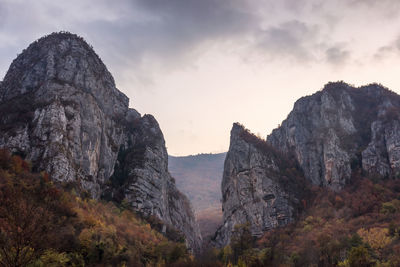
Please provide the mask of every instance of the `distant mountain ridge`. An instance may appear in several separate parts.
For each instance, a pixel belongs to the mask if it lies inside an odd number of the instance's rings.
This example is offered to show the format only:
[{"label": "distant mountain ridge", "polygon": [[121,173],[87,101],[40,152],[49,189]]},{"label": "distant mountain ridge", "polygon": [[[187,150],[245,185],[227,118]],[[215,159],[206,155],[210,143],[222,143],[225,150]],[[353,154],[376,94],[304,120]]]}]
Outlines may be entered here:
[{"label": "distant mountain ridge", "polygon": [[222,221],[221,197],[222,198],[220,186],[221,186],[222,174],[226,153],[220,153],[216,154],[202,154],[178,157],[169,155],[169,170],[171,174],[175,179],[177,188],[188,196],[192,204],[203,235],[203,236],[212,235]]},{"label": "distant mountain ridge", "polygon": [[184,156],[168,156],[170,174],[175,178],[177,187],[187,195],[191,201],[195,212],[207,208],[211,205],[219,205],[221,197],[220,184],[222,177],[223,166],[226,154],[226,153],[213,154],[203,154]]}]

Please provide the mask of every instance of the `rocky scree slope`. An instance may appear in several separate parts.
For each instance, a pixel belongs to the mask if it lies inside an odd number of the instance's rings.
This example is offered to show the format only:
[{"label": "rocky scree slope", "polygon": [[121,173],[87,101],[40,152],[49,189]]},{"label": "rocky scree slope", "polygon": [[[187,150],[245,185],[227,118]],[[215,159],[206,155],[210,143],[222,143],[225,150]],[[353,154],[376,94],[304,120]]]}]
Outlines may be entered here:
[{"label": "rocky scree slope", "polygon": [[[400,171],[400,96],[381,86],[376,84],[356,88],[342,82],[328,84],[320,91],[312,95],[299,99],[285,121],[267,137],[265,145],[275,152],[276,158],[287,157],[295,159],[284,168],[277,164],[271,153],[261,153],[254,145],[255,137],[251,140],[238,133],[243,132],[238,125],[234,125],[231,134],[231,143],[226,159],[222,184],[224,224],[217,232],[216,241],[219,246],[228,244],[235,225],[249,222],[253,236],[259,236],[261,231],[284,225],[294,220],[296,214],[294,210],[307,194],[308,184],[330,188],[335,191],[341,190],[350,180],[355,171],[374,178],[399,178]],[[298,183],[292,186],[293,190],[284,190],[280,187],[282,183]],[[302,175],[288,172],[288,170],[301,171]],[[292,181],[284,181],[281,177],[290,177]],[[303,180],[303,186],[298,184]],[[270,200],[276,201],[271,205]],[[263,141],[258,139],[258,143]]]},{"label": "rocky scree slope", "polygon": [[[128,108],[129,99],[115,87],[114,79],[96,53],[81,37],[68,33],[54,33],[35,41],[14,60],[0,86],[0,147],[5,147],[31,161],[35,171],[47,171],[55,181],[75,184],[96,198],[109,191],[110,178],[114,173],[127,172],[131,178],[128,183],[123,183],[127,188],[124,196],[132,208],[147,215],[154,215],[167,224],[171,224],[183,233],[190,248],[197,249],[201,240],[197,224],[187,198],[176,189],[173,179],[169,174],[167,166],[168,158],[163,137],[156,120],[150,115],[141,116],[137,111]],[[125,151],[131,151],[136,157],[122,166],[116,159]]]}]

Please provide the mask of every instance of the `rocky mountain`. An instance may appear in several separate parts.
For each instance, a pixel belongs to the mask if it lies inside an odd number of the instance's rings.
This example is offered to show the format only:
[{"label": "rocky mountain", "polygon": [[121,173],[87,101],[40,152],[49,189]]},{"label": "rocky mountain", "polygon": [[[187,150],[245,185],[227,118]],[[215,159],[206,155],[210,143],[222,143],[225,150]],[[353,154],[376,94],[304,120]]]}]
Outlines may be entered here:
[{"label": "rocky mountain", "polygon": [[129,99],[116,88],[114,79],[93,49],[81,38],[73,34],[62,32],[46,36],[33,43],[14,60],[0,86],[0,147],[5,147],[29,160],[35,171],[47,171],[55,181],[74,184],[95,198],[108,194],[112,196],[122,191],[122,197],[133,209],[146,215],[152,215],[176,228],[185,235],[188,246],[195,250],[199,248],[201,240],[200,233],[187,198],[177,190],[173,180],[168,171],[168,158],[162,133],[155,119],[150,115],[141,116],[138,112],[128,107]]},{"label": "rocky mountain", "polygon": [[231,131],[230,147],[225,160],[223,176],[221,187],[223,198],[222,206],[224,223],[217,231],[215,241],[217,246],[223,246],[228,244],[236,225],[242,225],[249,222],[252,235],[259,237],[266,231],[276,227],[285,225],[293,221],[301,205],[306,184],[301,171],[294,159],[280,153],[264,141],[252,134],[240,124],[235,123]]},{"label": "rocky mountain", "polygon": [[277,149],[285,153],[292,151],[303,170],[306,178],[315,185],[326,186],[339,191],[351,178],[352,170],[359,167],[371,175],[390,177],[398,177],[400,164],[400,136],[399,132],[400,96],[382,86],[375,84],[356,88],[342,82],[327,84],[324,89],[311,96],[299,99],[295,104],[293,110],[279,128],[275,129],[267,138],[268,142]]},{"label": "rocky mountain", "polygon": [[175,180],[170,174],[168,170],[168,156],[163,135],[157,122],[153,116],[149,115],[140,116],[137,112],[130,111],[127,117],[127,122],[126,134],[120,148],[113,175],[111,177],[103,192],[103,197],[107,199],[112,199],[118,202],[127,201],[133,209],[146,217],[150,216],[154,216],[173,226],[180,226],[176,227],[183,232],[190,247],[197,251],[200,249],[202,239],[199,227],[196,220],[189,201],[187,197],[178,190],[175,184]]},{"label": "rocky mountain", "polygon": [[[399,132],[400,120],[400,96],[380,85],[374,84],[357,88],[342,82],[328,84],[320,91],[312,95],[299,99],[285,121],[267,137],[266,142],[255,137],[248,138],[249,133],[236,124],[232,127],[230,147],[226,159],[222,184],[224,224],[217,232],[216,241],[220,246],[228,243],[235,226],[249,221],[252,234],[257,237],[263,231],[290,223],[295,217],[297,208],[301,207],[300,203],[307,194],[308,183],[338,191],[351,181],[352,176],[356,173],[362,173],[368,176],[378,178],[399,178],[400,138]],[[262,151],[261,147],[269,148]],[[282,185],[290,186],[284,189]],[[286,163],[280,165],[279,161]]]},{"label": "rocky mountain", "polygon": [[220,153],[216,154],[202,154],[176,157],[169,155],[169,170],[176,181],[177,188],[182,192],[187,195],[194,208],[195,214],[201,230],[203,237],[212,236],[218,227],[222,222],[222,216],[221,201],[222,197],[220,187],[222,178],[223,168],[226,153]]},{"label": "rocky mountain", "polygon": [[81,39],[69,34],[54,34],[34,42],[13,61],[5,77],[0,89],[0,102],[1,126],[0,146],[7,146],[15,152],[20,153],[33,163],[34,168],[38,170],[46,170],[55,180],[65,182],[79,181],[83,188],[97,198],[100,194],[100,185],[106,181],[112,173],[118,150],[124,135],[122,121],[128,109],[128,98],[116,88],[113,78],[100,59],[89,45]]}]

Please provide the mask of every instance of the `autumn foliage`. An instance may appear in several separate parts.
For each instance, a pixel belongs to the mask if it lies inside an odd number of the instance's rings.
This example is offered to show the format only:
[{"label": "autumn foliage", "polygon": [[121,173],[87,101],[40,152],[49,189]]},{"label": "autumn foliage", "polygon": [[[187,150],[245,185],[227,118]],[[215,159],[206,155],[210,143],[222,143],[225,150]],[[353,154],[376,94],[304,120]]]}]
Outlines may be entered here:
[{"label": "autumn foliage", "polygon": [[184,243],[170,241],[164,236],[155,230],[146,222],[136,216],[133,212],[117,206],[110,202],[101,202],[90,199],[82,199],[72,192],[68,192],[53,184],[48,174],[44,173],[35,174],[30,171],[30,164],[17,156],[13,156],[5,150],[0,150],[0,266],[148,266],[166,266],[188,264],[192,261]]},{"label": "autumn foliage", "polygon": [[[295,222],[289,225],[266,232],[261,238],[252,240],[244,234],[232,238],[231,243],[214,254],[223,266],[341,266],[345,267],[362,266],[400,266],[400,180],[381,177],[369,177],[359,169],[354,169],[352,176],[351,183],[338,193],[327,188],[315,187],[310,186],[306,195],[302,202],[303,208]],[[245,229],[234,229],[239,233],[248,233]],[[239,227],[246,227],[246,225],[240,225]]]},{"label": "autumn foliage", "polygon": [[354,177],[355,182],[340,192],[334,192],[327,189],[313,188],[314,197],[310,201],[309,207],[305,210],[297,222],[286,227],[267,232],[257,243],[254,249],[268,249],[268,266],[400,266],[400,255],[398,254],[400,246],[399,232],[400,226],[400,180],[388,180],[375,183],[367,178]]},{"label": "autumn foliage", "polygon": [[[230,244],[220,249],[208,248],[196,259],[191,256],[180,238],[169,239],[155,230],[159,228],[159,222],[143,220],[122,205],[81,198],[72,191],[67,191],[53,184],[47,173],[32,173],[29,162],[0,149],[0,266],[7,266],[260,266],[400,266],[400,180],[366,177],[359,171],[354,171],[351,183],[338,193],[325,188],[310,187],[302,202],[303,207],[295,223],[267,232],[259,240],[252,237],[247,224],[236,225]],[[297,179],[298,169],[290,173],[289,169],[284,175],[289,179]]]}]

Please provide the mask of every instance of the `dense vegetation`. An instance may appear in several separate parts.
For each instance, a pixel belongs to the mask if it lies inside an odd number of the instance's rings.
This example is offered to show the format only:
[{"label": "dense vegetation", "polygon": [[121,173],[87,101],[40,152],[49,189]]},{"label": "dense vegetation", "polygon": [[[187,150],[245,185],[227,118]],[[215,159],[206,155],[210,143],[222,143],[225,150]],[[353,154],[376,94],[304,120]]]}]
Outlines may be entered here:
[{"label": "dense vegetation", "polygon": [[222,266],[232,264],[240,266],[347,266],[400,266],[400,180],[387,180],[375,181],[368,178],[363,178],[359,172],[353,176],[353,184],[349,185],[342,191],[337,193],[330,190],[316,187],[312,189],[314,197],[310,198],[300,218],[294,223],[285,227],[266,232],[264,236],[258,240],[252,238],[247,224],[236,226],[235,233],[230,245],[219,251],[215,250],[212,252]]},{"label": "dense vegetation", "polygon": [[54,185],[46,173],[35,174],[30,171],[30,164],[16,155],[12,156],[6,150],[0,150],[0,266],[7,266],[257,266],[400,266],[400,180],[368,178],[359,170],[354,170],[352,183],[340,192],[336,192],[318,187],[312,188],[299,219],[293,224],[267,232],[263,237],[257,240],[252,237],[248,225],[237,225],[230,244],[222,249],[211,248],[195,259],[188,253],[183,242],[171,241],[157,231],[147,222],[141,219],[122,205],[117,206],[110,202],[100,202],[79,197],[73,190],[66,190]]},{"label": "dense vegetation", "polygon": [[81,198],[72,190],[65,190],[53,184],[46,173],[35,174],[31,172],[30,164],[16,155],[12,156],[5,150],[0,150],[0,266],[58,266],[157,266],[189,264],[192,260],[183,242],[176,242],[170,241],[151,227],[149,223],[139,218],[132,212],[121,206],[117,207],[112,202],[99,202],[94,200]]},{"label": "dense vegetation", "polygon": [[[236,225],[230,244],[219,250],[215,249],[208,251],[208,258],[214,260],[216,266],[290,266],[341,266],[346,267],[369,266],[400,266],[400,180],[374,175],[368,175],[362,171],[360,164],[352,164],[352,176],[351,183],[338,193],[328,189],[309,185],[297,186],[297,190],[303,191],[302,207],[296,221],[287,226],[266,232],[259,240],[252,237],[248,224]],[[298,168],[290,155],[280,155],[275,150],[262,140],[245,129],[240,136],[250,143],[272,155],[276,154],[280,168],[283,172],[282,181],[291,184],[302,179]]]}]

